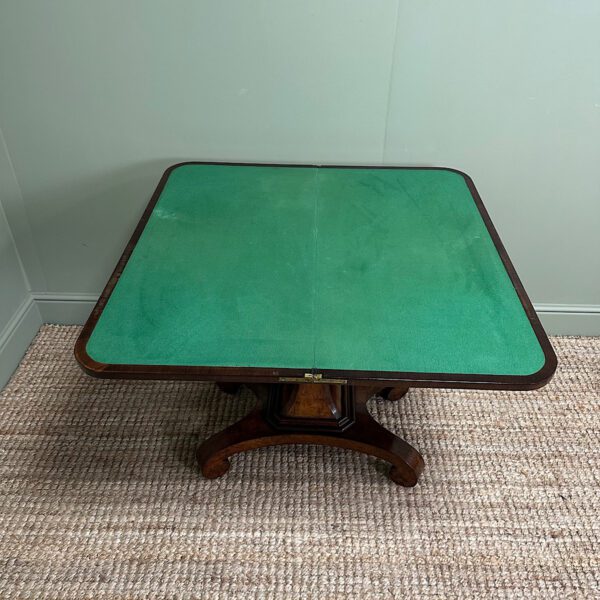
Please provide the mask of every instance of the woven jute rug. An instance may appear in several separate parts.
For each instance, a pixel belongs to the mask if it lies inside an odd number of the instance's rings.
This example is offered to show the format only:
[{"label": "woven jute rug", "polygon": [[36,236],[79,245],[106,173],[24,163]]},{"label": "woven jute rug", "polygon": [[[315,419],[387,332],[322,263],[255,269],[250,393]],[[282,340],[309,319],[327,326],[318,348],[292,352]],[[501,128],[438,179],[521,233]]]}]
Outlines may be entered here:
[{"label": "woven jute rug", "polygon": [[398,403],[374,399],[369,407],[377,419],[421,450],[427,465],[419,485],[409,490],[387,480],[384,464],[358,453],[314,446],[267,448],[234,457],[229,474],[211,482],[200,477],[193,457],[196,443],[244,415],[254,405],[249,391],[229,398],[208,383],[111,381],[88,378],[77,367],[71,352],[79,327],[44,326],[0,399],[0,598],[361,598],[600,598],[600,338],[553,338],[561,365],[551,384],[535,393],[413,389]]}]

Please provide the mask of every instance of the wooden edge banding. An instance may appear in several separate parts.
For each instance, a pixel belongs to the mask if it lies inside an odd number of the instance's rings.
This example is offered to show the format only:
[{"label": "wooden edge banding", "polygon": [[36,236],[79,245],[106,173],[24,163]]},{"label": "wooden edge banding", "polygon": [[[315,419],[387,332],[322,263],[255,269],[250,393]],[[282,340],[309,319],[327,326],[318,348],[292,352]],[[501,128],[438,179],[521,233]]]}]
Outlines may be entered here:
[{"label": "wooden edge banding", "polygon": [[172,172],[177,168],[188,165],[243,166],[255,167],[259,166],[287,168],[433,170],[453,172],[463,177],[531,325],[544,354],[545,363],[536,373],[525,375],[512,375],[398,372],[347,370],[318,370],[321,378],[345,380],[349,383],[395,387],[405,385],[412,387],[435,387],[519,390],[532,390],[542,387],[552,378],[557,366],[557,358],[539,319],[492,222],[472,179],[465,172],[449,167],[370,165],[322,165],[300,164],[215,162],[190,161],[175,164],[166,169],[143,214],[77,341],[75,348],[75,358],[85,372],[93,377],[124,379],[157,379],[219,381],[247,381],[275,383],[281,378],[301,378],[308,372],[316,373],[314,368],[278,369],[259,367],[238,367],[111,364],[96,361],[87,354],[87,343],[133,251]]}]

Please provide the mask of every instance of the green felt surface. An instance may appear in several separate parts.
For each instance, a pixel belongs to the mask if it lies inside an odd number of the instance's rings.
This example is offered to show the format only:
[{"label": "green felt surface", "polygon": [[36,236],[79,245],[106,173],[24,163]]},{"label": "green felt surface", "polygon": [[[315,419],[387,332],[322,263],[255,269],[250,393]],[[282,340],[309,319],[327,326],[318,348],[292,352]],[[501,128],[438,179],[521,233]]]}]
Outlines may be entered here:
[{"label": "green felt surface", "polygon": [[538,371],[544,364],[543,353],[462,175],[448,170],[299,168],[208,165],[184,165],[173,170],[143,233],[88,342],[87,353],[98,362],[123,364],[260,367],[508,375],[526,375]]}]

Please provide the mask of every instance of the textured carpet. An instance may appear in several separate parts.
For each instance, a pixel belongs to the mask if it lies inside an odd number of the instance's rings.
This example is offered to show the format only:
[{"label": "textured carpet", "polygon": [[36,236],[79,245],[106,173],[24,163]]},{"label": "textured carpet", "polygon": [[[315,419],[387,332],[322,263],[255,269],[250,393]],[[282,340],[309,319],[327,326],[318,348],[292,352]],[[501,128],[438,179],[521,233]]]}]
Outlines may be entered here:
[{"label": "textured carpet", "polygon": [[407,490],[387,480],[384,464],[358,453],[319,447],[291,447],[263,449],[233,458],[229,474],[211,482],[198,476],[193,454],[197,442],[241,417],[253,404],[248,391],[234,398],[221,395],[211,383],[100,381],[81,373],[71,354],[78,327],[44,326],[0,399],[0,598],[508,598],[600,598],[600,338],[553,338],[561,365],[551,385],[536,392],[413,390],[397,404],[374,399],[369,407],[377,419],[415,445],[423,453],[427,467],[418,486]]}]

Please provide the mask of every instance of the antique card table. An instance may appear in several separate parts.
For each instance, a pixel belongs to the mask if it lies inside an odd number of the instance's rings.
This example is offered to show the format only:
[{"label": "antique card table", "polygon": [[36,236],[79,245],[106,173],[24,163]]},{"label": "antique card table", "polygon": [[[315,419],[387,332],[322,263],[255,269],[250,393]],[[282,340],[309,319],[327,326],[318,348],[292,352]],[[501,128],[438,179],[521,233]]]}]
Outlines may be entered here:
[{"label": "antique card table", "polygon": [[196,454],[203,474],[210,479],[224,474],[230,466],[229,457],[243,451],[276,444],[324,444],[364,452],[391,463],[390,479],[407,487],[416,484],[424,460],[413,447],[378,424],[367,411],[366,402],[375,393],[396,401],[412,386],[525,390],[544,386],[557,367],[554,352],[470,178],[457,170],[441,168],[361,167],[184,163],[167,170],[76,344],[75,356],[87,374],[106,378],[189,379],[216,382],[224,392],[233,393],[244,383],[258,396],[258,406],[242,420],[201,443]]}]

